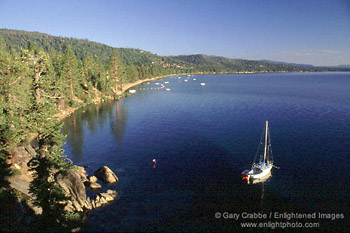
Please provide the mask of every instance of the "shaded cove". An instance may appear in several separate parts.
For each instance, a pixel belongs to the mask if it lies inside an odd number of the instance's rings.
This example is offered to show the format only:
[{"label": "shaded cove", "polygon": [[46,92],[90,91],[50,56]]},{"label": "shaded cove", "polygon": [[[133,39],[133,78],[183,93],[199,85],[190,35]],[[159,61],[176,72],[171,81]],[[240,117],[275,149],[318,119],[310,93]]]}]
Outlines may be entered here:
[{"label": "shaded cove", "polygon": [[[216,218],[216,213],[237,215],[263,213],[317,213],[344,214],[344,219],[316,219],[320,224],[319,230],[343,231],[347,224],[349,196],[349,176],[345,175],[350,164],[350,102],[350,73],[289,73],[268,74],[176,76],[136,86],[136,93],[119,100],[89,106],[76,112],[66,119],[63,131],[67,135],[65,151],[76,164],[91,166],[86,170],[90,174],[99,167],[107,164],[121,180],[117,183],[103,188],[117,189],[121,199],[89,213],[89,230],[93,232],[158,231],[224,231],[241,230],[241,223],[250,219],[234,219]],[[241,181],[240,172],[251,167],[266,121],[269,121],[274,162],[280,169],[273,169],[271,178],[262,183],[248,185]],[[252,219],[259,224],[267,219]],[[303,223],[311,219],[297,219]]]}]

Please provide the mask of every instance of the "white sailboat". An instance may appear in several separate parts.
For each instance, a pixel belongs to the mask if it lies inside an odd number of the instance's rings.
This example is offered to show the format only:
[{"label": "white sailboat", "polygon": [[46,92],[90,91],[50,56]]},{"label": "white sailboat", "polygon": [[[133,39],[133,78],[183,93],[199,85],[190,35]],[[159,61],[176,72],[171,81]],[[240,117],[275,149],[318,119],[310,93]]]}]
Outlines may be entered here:
[{"label": "white sailboat", "polygon": [[[259,146],[254,161],[252,165],[251,170],[244,170],[242,173],[242,177],[243,179],[247,179],[248,181],[251,179],[260,179],[265,177],[269,175],[271,170],[273,166],[273,159],[272,154],[270,137],[268,125],[268,121],[266,121],[265,138],[265,142],[264,153],[260,155],[260,157],[258,163],[255,163],[256,158],[259,153],[260,145]],[[262,139],[260,143],[261,145],[262,143]]]}]

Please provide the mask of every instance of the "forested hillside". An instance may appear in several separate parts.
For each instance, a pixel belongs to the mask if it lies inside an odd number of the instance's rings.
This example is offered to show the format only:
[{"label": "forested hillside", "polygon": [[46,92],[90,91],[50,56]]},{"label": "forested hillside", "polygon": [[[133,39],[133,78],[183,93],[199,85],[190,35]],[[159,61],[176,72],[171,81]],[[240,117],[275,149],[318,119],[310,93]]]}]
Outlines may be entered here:
[{"label": "forested hillside", "polygon": [[223,57],[215,56],[209,56],[201,54],[194,55],[180,56],[169,57],[176,61],[180,61],[191,64],[199,71],[216,72],[230,73],[259,72],[288,72],[311,71],[315,71],[319,69],[312,67],[304,67],[285,64],[276,64],[265,62],[259,61],[255,61],[239,59],[231,59]]},{"label": "forested hillside", "polygon": [[53,49],[58,53],[64,53],[69,45],[77,59],[83,61],[86,56],[92,56],[96,61],[103,64],[107,64],[113,52],[117,50],[121,63],[125,68],[124,72],[127,79],[134,80],[151,76],[175,73],[195,73],[206,72],[229,73],[252,72],[287,72],[310,71],[328,71],[337,70],[334,68],[325,68],[309,66],[300,66],[292,64],[238,59],[233,59],[216,56],[209,56],[200,54],[196,55],[168,56],[160,56],[140,49],[124,48],[114,48],[110,46],[95,42],[90,41],[87,39],[81,39],[53,36],[43,33],[4,29],[0,29],[0,34],[5,40],[8,51],[14,50],[18,52],[29,47],[31,43],[41,48],[48,53]]}]

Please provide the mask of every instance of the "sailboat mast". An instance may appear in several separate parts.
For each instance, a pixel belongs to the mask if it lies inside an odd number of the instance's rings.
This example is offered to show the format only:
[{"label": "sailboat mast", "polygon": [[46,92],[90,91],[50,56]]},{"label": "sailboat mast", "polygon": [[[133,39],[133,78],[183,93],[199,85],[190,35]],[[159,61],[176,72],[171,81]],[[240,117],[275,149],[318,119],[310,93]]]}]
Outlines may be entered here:
[{"label": "sailboat mast", "polygon": [[266,121],[266,128],[265,137],[265,141],[264,156],[264,161],[265,163],[267,152],[267,147],[268,133],[268,121]]}]

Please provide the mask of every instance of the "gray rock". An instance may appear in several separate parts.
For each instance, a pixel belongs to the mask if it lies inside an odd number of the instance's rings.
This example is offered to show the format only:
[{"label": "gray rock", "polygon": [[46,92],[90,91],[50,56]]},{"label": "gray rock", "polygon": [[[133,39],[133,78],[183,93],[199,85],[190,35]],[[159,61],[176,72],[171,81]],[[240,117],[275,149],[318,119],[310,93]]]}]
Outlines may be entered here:
[{"label": "gray rock", "polygon": [[72,209],[76,211],[82,212],[82,211],[91,209],[91,204],[87,201],[86,192],[85,186],[83,182],[87,178],[85,170],[84,168],[84,171],[80,168],[76,169],[68,169],[67,172],[67,176],[64,176],[60,173],[56,175],[56,179],[58,183],[63,189],[64,190],[66,195],[70,197],[71,197],[71,205],[69,201],[66,207],[68,211]]},{"label": "gray rock", "polygon": [[98,208],[102,206],[103,205],[99,202],[95,202],[95,208]]},{"label": "gray rock", "polygon": [[75,167],[75,168],[77,172],[80,176],[80,177],[83,182],[88,181],[89,181],[87,173],[84,167],[78,166]]},{"label": "gray rock", "polygon": [[99,184],[97,183],[91,183],[90,186],[91,189],[99,189],[103,187]]},{"label": "gray rock", "polygon": [[100,194],[100,202],[103,206],[103,204],[107,204],[107,200],[102,196]]},{"label": "gray rock", "polygon": [[86,206],[85,204],[86,208],[86,209],[91,210],[93,208],[92,203],[92,202],[88,196],[86,200]]},{"label": "gray rock", "polygon": [[117,197],[118,193],[114,190],[108,190],[105,192],[114,198]]},{"label": "gray rock", "polygon": [[33,148],[30,144],[26,144],[28,145],[25,145],[25,149],[31,156],[35,156],[36,154],[35,150]]},{"label": "gray rock", "polygon": [[90,175],[89,180],[91,183],[96,183],[97,181],[97,177],[95,176],[91,176]]},{"label": "gray rock", "polygon": [[75,228],[70,231],[71,232],[80,232],[81,230],[81,228],[79,227],[77,228]]},{"label": "gray rock", "polygon": [[114,183],[118,181],[118,178],[111,169],[106,166],[102,166],[104,167],[101,167],[97,170],[95,171],[94,175],[98,178],[102,180],[104,182],[109,184]]},{"label": "gray rock", "polygon": [[102,197],[108,202],[115,200],[114,199],[112,196],[106,193],[100,193],[101,197]]},{"label": "gray rock", "polygon": [[27,207],[31,209],[35,215],[41,215],[42,213],[42,208],[34,205],[33,204],[29,199],[27,202],[26,200],[26,205],[29,206]]},{"label": "gray rock", "polygon": [[73,203],[70,201],[68,201],[66,206],[65,209],[66,210],[69,212],[74,212],[75,210],[74,206],[73,208]]}]

